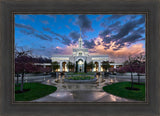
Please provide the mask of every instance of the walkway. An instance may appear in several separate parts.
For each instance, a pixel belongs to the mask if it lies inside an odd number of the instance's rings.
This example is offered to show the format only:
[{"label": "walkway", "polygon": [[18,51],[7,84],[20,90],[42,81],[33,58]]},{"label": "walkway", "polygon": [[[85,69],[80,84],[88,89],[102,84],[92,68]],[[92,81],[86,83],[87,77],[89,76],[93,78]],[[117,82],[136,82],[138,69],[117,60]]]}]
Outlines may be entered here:
[{"label": "walkway", "polygon": [[104,92],[87,91],[73,91],[69,92],[63,91],[57,91],[51,94],[41,98],[33,101],[34,102],[135,102],[135,100],[131,100],[115,96],[111,94]]},{"label": "walkway", "polygon": [[[40,82],[44,84],[55,86],[58,88],[57,91],[46,96],[32,101],[35,102],[138,102],[140,101],[131,100],[115,96],[111,94],[107,93],[103,91],[102,87],[116,82],[131,81],[130,76],[123,76],[111,75],[108,77],[104,77],[105,79],[105,81],[99,85],[98,83],[59,83],[55,83],[55,78],[50,77],[50,75],[40,75],[38,76],[26,76],[24,80],[26,80],[23,82]],[[145,82],[145,76],[142,76],[141,78],[141,82]],[[134,81],[138,82],[137,81],[137,76],[134,76]],[[15,81],[16,83],[16,79],[15,77]],[[19,82],[21,82],[20,80]],[[21,81],[21,78],[20,79]]]},{"label": "walkway", "polygon": [[138,102],[138,101],[126,99],[124,98],[118,97],[103,91],[102,87],[108,84],[109,83],[106,83],[107,80],[99,85],[98,85],[95,83],[90,83],[86,84],[82,83],[60,83],[56,84],[54,79],[49,79],[44,82],[43,83],[43,84],[52,85],[57,87],[57,91],[46,96],[33,101],[34,102]]}]

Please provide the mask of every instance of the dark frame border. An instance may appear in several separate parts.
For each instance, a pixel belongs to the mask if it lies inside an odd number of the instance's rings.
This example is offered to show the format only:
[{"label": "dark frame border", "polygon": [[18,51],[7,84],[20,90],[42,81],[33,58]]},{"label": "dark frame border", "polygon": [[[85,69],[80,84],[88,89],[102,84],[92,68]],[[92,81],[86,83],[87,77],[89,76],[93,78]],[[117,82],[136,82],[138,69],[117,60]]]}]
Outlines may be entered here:
[{"label": "dark frame border", "polygon": [[[1,52],[0,53],[0,98],[0,115],[18,115],[16,114],[23,115],[54,115],[58,116],[65,115],[91,115],[95,116],[100,115],[114,115],[112,116],[121,115],[125,116],[130,115],[142,115],[151,116],[149,115],[158,116],[159,114],[159,110],[160,102],[158,98],[160,97],[160,93],[158,92],[160,85],[159,71],[160,65],[159,63],[160,53],[158,45],[159,41],[159,25],[158,21],[160,20],[159,9],[159,1],[157,0],[153,1],[149,0],[142,1],[134,0],[136,1],[128,0],[123,1],[119,0],[108,1],[104,0],[94,0],[90,1],[78,0],[60,0],[56,1],[46,0],[45,1],[41,0],[25,0],[18,0],[20,1],[12,0],[0,0],[0,7],[1,11],[0,13],[1,19],[0,24],[1,26],[0,31],[1,31],[0,48]],[[13,70],[14,66],[12,65],[13,61],[13,44],[14,42],[12,32],[13,25],[12,24],[12,12],[26,12],[31,12],[43,13],[47,12],[67,13],[85,13],[89,14],[89,12],[95,13],[96,12],[100,13],[101,12],[115,12],[120,13],[128,11],[133,12],[148,12],[148,25],[147,34],[148,32],[147,39],[147,49],[146,53],[147,53],[148,62],[147,66],[148,68],[147,75],[149,78],[148,85],[149,85],[148,89],[149,93],[148,100],[148,104],[91,104],[93,103],[87,104],[29,104],[23,103],[25,104],[12,104],[12,97],[11,93],[12,89],[12,84],[11,79],[12,81]]]},{"label": "dark frame border", "polygon": [[[23,101],[15,101],[15,97],[14,78],[12,74],[12,77],[12,104],[25,104],[23,103],[32,104],[54,104],[52,103],[61,104],[75,104],[73,103],[80,104],[148,104],[148,78],[149,80],[147,72],[148,68],[148,59],[150,59],[150,58],[147,53],[148,49],[147,51],[148,35],[147,31],[148,29],[148,12],[130,12],[126,11],[128,12],[73,12],[73,14],[107,14],[105,15],[110,14],[141,14],[145,15],[145,37],[146,35],[145,44],[146,57],[146,69],[145,73],[146,71],[145,88],[145,101],[133,102],[103,102],[105,103],[101,102],[39,102]],[[14,40],[12,44],[12,53],[14,53],[15,38],[13,37],[15,37],[14,28],[15,30],[14,22],[15,24],[14,19],[15,15],[26,14],[42,14],[41,12],[12,12],[12,39],[14,39]],[[43,14],[65,14],[63,15],[67,14],[71,14],[72,12],[43,12]],[[14,60],[14,54],[12,54],[12,61],[13,59],[12,66],[13,66],[12,73],[13,74],[15,74],[14,69],[14,63],[15,65],[13,58]]]}]

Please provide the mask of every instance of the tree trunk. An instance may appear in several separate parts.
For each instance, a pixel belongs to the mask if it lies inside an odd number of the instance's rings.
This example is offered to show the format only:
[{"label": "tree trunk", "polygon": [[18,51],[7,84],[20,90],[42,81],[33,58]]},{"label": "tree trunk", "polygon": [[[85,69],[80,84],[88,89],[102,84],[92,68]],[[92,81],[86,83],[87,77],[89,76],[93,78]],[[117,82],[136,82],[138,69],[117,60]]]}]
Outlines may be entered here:
[{"label": "tree trunk", "polygon": [[133,90],[133,75],[131,71],[131,87]]},{"label": "tree trunk", "polygon": [[23,83],[24,77],[24,73],[22,73],[21,86],[21,90],[19,91],[23,92]]}]

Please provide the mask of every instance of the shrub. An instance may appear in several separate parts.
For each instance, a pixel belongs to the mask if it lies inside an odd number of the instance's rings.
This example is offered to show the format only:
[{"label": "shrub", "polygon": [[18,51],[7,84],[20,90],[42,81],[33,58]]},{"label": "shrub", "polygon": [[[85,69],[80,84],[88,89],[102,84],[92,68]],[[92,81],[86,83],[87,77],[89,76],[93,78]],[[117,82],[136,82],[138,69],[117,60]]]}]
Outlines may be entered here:
[{"label": "shrub", "polygon": [[66,79],[73,80],[87,80],[94,79],[94,77],[88,76],[75,76],[71,77],[67,77]]}]

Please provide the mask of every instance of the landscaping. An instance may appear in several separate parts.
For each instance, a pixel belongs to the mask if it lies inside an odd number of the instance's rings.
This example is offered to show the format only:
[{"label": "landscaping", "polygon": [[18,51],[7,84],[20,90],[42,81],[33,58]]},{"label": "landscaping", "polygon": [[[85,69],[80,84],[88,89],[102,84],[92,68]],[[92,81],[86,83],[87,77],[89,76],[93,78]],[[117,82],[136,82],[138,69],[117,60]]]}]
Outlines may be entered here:
[{"label": "landscaping", "polygon": [[67,75],[94,75],[96,73],[92,72],[86,72],[88,73],[82,72],[76,72],[78,73],[74,72],[68,72]]},{"label": "landscaping", "polygon": [[48,85],[46,85],[38,83],[24,83],[24,88],[23,86],[24,91],[22,92],[20,92],[20,84],[19,86],[15,86],[15,101],[29,101],[37,99],[45,96],[56,91],[57,89],[56,87]]},{"label": "landscaping", "polygon": [[126,88],[131,87],[131,82],[118,82],[120,83],[115,83],[111,85],[105,86],[104,85],[103,90],[107,92],[117,96],[126,98],[131,99],[137,100],[140,101],[145,101],[145,83],[138,84],[134,84],[133,87],[138,89],[134,90],[130,90]]},{"label": "landscaping", "polygon": [[89,80],[94,79],[94,77],[88,76],[71,76],[73,77],[68,77],[65,79],[74,80]]}]

